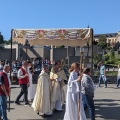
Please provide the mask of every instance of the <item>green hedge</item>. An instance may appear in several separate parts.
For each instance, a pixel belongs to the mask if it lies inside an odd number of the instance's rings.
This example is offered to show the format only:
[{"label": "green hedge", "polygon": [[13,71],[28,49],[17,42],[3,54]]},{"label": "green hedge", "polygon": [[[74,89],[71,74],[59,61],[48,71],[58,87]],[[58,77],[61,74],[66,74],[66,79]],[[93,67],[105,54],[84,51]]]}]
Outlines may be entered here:
[{"label": "green hedge", "polygon": [[[106,71],[106,76],[117,76],[118,72],[116,71]],[[93,76],[99,76],[100,72],[99,71],[95,71],[93,74]]]}]

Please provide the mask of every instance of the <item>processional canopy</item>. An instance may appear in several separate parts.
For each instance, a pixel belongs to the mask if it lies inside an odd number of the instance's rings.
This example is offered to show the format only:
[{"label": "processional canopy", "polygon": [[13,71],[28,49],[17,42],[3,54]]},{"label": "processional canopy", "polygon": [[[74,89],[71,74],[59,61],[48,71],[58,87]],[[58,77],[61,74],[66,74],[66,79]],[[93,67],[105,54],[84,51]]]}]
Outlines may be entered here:
[{"label": "processional canopy", "polygon": [[81,46],[81,47],[85,46],[87,40],[89,42],[89,46],[91,46],[92,42],[91,43],[92,37],[91,38],[92,34],[91,30],[93,29],[87,28],[82,28],[84,29],[80,28],[82,29],[13,29],[12,32],[12,41],[15,42],[19,43],[24,45],[26,40],[26,38],[29,42],[30,46],[36,45],[43,46],[48,45],[48,46],[52,45],[57,46],[63,46],[61,45],[68,46]]}]

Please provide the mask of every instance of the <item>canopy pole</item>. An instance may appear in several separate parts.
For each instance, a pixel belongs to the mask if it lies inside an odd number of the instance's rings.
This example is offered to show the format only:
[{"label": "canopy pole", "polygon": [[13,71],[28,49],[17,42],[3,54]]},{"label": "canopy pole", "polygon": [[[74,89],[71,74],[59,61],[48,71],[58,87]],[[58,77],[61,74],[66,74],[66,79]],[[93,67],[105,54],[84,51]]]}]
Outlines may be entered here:
[{"label": "canopy pole", "polygon": [[83,52],[80,52],[80,73],[82,73],[82,69],[83,57]]},{"label": "canopy pole", "polygon": [[91,75],[93,78],[93,42],[94,36],[93,35],[94,33],[92,28],[91,31],[91,40],[92,38],[91,43],[92,48],[91,57]]},{"label": "canopy pole", "polygon": [[26,48],[26,62],[28,58],[27,57],[28,53],[27,52],[27,45]]},{"label": "canopy pole", "polygon": [[[13,28],[11,31],[11,52],[10,65],[10,80],[12,80],[11,76],[12,72],[12,38]],[[10,94],[9,97],[9,105],[8,112],[10,112]],[[10,89],[10,93],[11,95],[11,91]]]},{"label": "canopy pole", "polygon": [[26,62],[28,59],[28,42],[29,42],[26,38],[25,43],[24,47],[25,45],[26,55]]}]

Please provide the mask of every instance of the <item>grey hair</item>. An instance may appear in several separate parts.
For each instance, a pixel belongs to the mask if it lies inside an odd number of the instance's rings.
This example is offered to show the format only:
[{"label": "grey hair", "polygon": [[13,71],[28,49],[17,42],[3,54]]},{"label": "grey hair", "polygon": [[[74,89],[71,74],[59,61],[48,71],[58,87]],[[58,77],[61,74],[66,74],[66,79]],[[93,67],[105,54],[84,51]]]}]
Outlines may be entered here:
[{"label": "grey hair", "polygon": [[11,67],[7,64],[5,64],[3,68],[4,69],[9,68],[7,67]]},{"label": "grey hair", "polygon": [[22,65],[27,64],[27,61],[23,60],[22,63]]}]

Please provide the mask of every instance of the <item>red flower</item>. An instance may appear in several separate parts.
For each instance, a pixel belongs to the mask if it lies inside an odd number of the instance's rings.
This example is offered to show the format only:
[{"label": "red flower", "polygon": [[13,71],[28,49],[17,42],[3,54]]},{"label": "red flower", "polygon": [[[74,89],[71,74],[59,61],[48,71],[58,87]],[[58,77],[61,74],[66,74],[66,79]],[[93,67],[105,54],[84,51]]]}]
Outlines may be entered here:
[{"label": "red flower", "polygon": [[42,30],[38,30],[38,33],[42,32],[40,31]]},{"label": "red flower", "polygon": [[45,33],[45,31],[43,30],[40,31],[43,33]]},{"label": "red flower", "polygon": [[60,30],[58,30],[59,33],[63,33],[62,32],[61,28]]},{"label": "red flower", "polygon": [[63,30],[63,33],[66,33],[66,30]]}]

